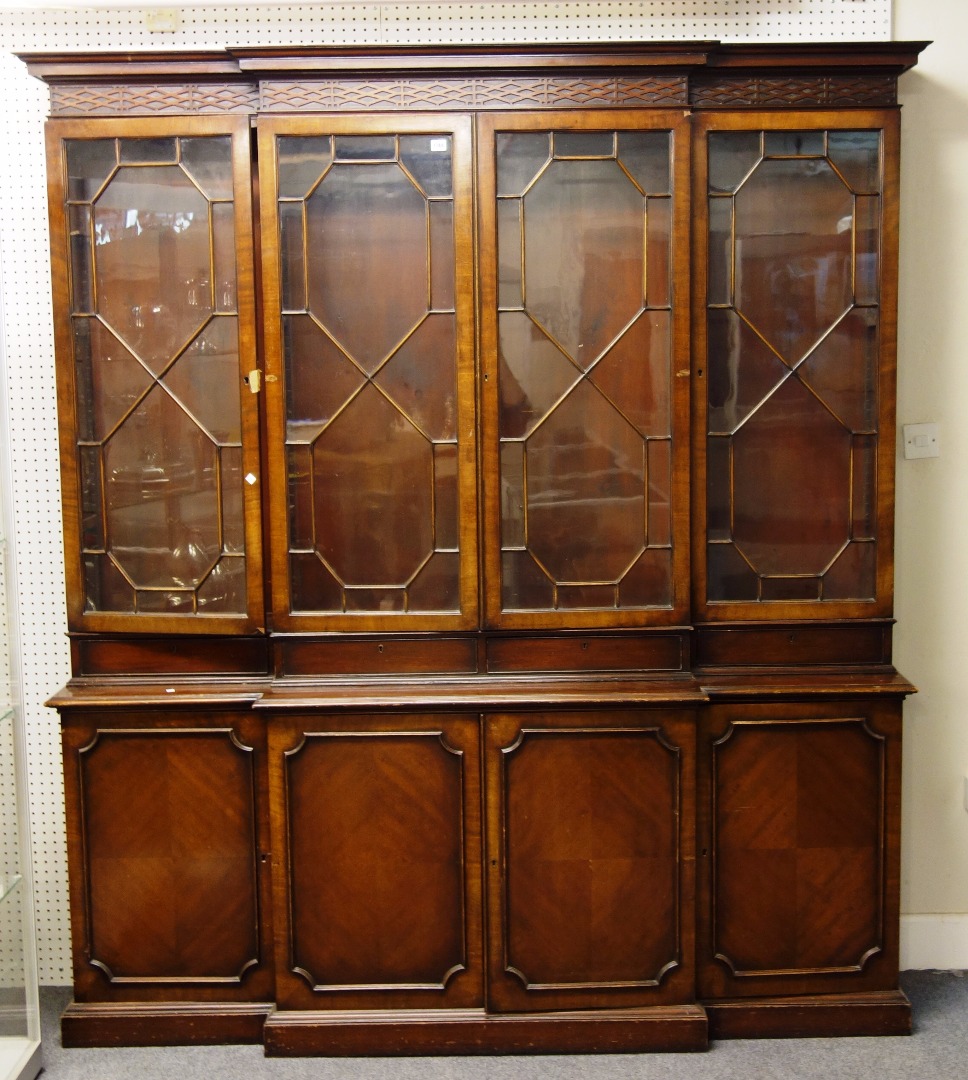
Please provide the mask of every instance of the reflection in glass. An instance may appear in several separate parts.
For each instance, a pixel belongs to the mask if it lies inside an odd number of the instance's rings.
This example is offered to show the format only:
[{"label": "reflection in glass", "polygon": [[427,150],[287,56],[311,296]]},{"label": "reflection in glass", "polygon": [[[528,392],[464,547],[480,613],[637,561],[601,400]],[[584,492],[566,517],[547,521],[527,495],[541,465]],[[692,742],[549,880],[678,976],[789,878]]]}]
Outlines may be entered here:
[{"label": "reflection in glass", "polygon": [[289,489],[290,596],[292,610],[303,613],[452,612],[459,610],[456,262],[451,135],[349,135],[278,139],[280,236]]},{"label": "reflection in glass", "polygon": [[710,217],[707,312],[707,598],[712,602],[812,602],[874,599],[876,583],[875,503],[878,397],[879,308],[878,259],[881,213],[878,132],[795,131],[711,132],[708,145]]},{"label": "reflection in glass", "polygon": [[498,421],[500,442],[502,601],[505,610],[600,610],[670,606],[672,598],[671,549],[671,221],[669,132],[499,132],[496,143],[498,248]]},{"label": "reflection in glass", "polygon": [[72,235],[71,266],[78,446],[81,469],[82,556],[88,612],[242,614],[246,609],[236,277],[231,138],[191,138],[68,140],[66,147],[69,179],[66,211]]}]

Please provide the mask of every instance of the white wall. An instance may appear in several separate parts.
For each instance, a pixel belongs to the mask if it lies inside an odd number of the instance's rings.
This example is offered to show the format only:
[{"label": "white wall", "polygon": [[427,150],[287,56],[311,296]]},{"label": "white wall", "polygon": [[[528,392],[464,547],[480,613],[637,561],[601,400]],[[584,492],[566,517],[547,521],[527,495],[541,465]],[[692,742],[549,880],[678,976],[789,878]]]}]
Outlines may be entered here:
[{"label": "white wall", "polygon": [[[902,78],[903,123],[899,423],[936,419],[943,427],[940,459],[898,462],[897,615],[895,662],[922,690],[907,706],[902,875],[902,967],[968,967],[968,816],[963,803],[964,774],[968,773],[968,722],[962,722],[961,672],[968,667],[968,635],[958,617],[968,593],[968,559],[962,555],[968,530],[968,424],[958,422],[968,411],[968,107],[968,68],[962,43],[968,39],[967,0],[895,0],[895,38],[935,39],[916,69]],[[24,688],[32,769],[31,790],[42,981],[69,982],[66,891],[57,722],[42,700],[67,677],[53,420],[54,402],[41,145],[43,88],[25,77],[19,62],[0,56],[5,111],[0,116],[0,222],[5,276],[0,293],[7,336],[21,578],[23,648],[32,684]],[[139,12],[16,14],[0,0],[0,49],[115,48],[192,45],[305,40],[406,40],[408,32],[426,39],[499,38],[513,14],[525,20],[514,37],[523,40],[555,36],[574,40],[645,37],[675,28],[650,19],[651,5],[640,0],[596,4],[491,4],[488,26],[469,26],[476,4],[424,6],[425,23],[408,25],[402,11],[415,5],[380,5],[397,10],[399,22],[377,19],[377,5],[278,6],[272,16],[230,7],[201,15],[174,40],[161,42],[146,36]],[[670,7],[696,14],[742,7],[764,13],[761,21],[692,21],[679,36],[726,36],[729,26],[741,36],[788,37],[797,35],[824,37],[886,36],[883,0],[815,0],[810,4],[676,0]],[[797,23],[802,8],[814,20]]]},{"label": "white wall", "polygon": [[898,462],[895,665],[921,689],[906,708],[902,883],[905,958],[911,966],[968,967],[968,812],[965,808],[965,777],[968,772],[968,706],[965,677],[968,670],[968,360],[968,69],[963,45],[968,36],[968,5],[961,0],[894,0],[894,37],[933,40],[916,69],[902,77],[902,199],[898,423],[937,420],[941,426],[941,458]]}]

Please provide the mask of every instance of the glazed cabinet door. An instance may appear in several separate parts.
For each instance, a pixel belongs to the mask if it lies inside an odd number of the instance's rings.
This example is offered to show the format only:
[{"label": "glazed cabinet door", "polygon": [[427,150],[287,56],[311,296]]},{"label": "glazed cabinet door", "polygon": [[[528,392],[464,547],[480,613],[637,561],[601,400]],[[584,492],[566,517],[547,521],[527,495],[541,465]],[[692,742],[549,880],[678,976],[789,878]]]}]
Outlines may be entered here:
[{"label": "glazed cabinet door", "polygon": [[252,248],[249,132],[245,118],[53,121],[48,124],[49,187],[69,617],[72,630],[213,633],[251,631],[263,626],[257,401],[244,384],[256,362]]},{"label": "glazed cabinet door", "polygon": [[691,713],[618,710],[570,713],[522,713],[490,716],[485,723],[488,909],[488,1005],[495,1013],[676,1004],[694,1001],[693,937],[694,805],[694,720]]},{"label": "glazed cabinet door", "polygon": [[682,113],[658,112],[498,115],[479,118],[481,290],[481,380],[485,516],[484,539],[487,624],[506,628],[640,626],[684,622],[687,606],[688,303],[685,280],[688,251],[688,138]]},{"label": "glazed cabinet door", "polygon": [[700,740],[700,866],[699,969],[700,997],[709,999],[802,994],[844,993],[895,987],[898,967],[898,862],[900,751],[900,702],[888,700],[861,699],[838,703],[715,705],[705,711]]},{"label": "glazed cabinet door", "polygon": [[65,714],[64,743],[76,1001],[81,1002],[161,1001],[258,1002],[271,1000],[273,980],[267,868],[268,826],[265,797],[265,730],[246,707],[207,709],[191,706],[179,710],[151,708],[87,708]]},{"label": "glazed cabinet door", "polygon": [[897,113],[857,111],[833,114],[701,115],[696,118],[696,210],[697,214],[695,424],[695,609],[697,619],[808,619],[888,616],[891,612],[897,227]]},{"label": "glazed cabinet door", "polygon": [[385,118],[259,119],[265,302],[274,617],[279,628],[330,630],[447,630],[477,626],[474,334],[471,186],[471,133],[468,118],[435,115]]},{"label": "glazed cabinet door", "polygon": [[277,1002],[282,1009],[346,1009],[470,1007],[483,1005],[481,881],[479,720],[475,715],[317,714],[312,717],[273,719],[270,740],[277,946]]}]

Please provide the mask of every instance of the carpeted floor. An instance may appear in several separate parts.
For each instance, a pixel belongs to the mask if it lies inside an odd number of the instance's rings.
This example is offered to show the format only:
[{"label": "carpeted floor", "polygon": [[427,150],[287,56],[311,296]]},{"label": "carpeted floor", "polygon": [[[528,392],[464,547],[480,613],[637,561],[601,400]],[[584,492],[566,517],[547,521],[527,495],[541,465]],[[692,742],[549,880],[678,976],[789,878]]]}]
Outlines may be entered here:
[{"label": "carpeted floor", "polygon": [[67,988],[47,988],[41,991],[45,1068],[41,1080],[324,1080],[618,1080],[930,1080],[957,1080],[968,1075],[968,979],[964,972],[904,972],[900,982],[913,1004],[916,1033],[911,1037],[822,1040],[747,1040],[715,1043],[709,1053],[557,1057],[302,1059],[265,1059],[260,1047],[210,1047],[147,1049],[64,1050],[60,1045],[58,1017],[71,996]]}]

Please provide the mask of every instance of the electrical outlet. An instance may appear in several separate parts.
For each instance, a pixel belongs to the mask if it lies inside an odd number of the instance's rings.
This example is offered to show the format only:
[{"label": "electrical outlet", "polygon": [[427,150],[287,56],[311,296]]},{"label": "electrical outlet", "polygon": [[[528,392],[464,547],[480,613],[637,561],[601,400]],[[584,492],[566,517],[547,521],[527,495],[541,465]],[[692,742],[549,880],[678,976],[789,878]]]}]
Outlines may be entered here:
[{"label": "electrical outlet", "polygon": [[181,17],[179,9],[169,8],[159,8],[146,11],[144,17],[145,28],[152,33],[177,32],[181,27]]},{"label": "electrical outlet", "polygon": [[935,457],[940,457],[940,439],[939,424],[933,423],[906,424],[902,429],[903,436],[904,458],[909,459]]}]

